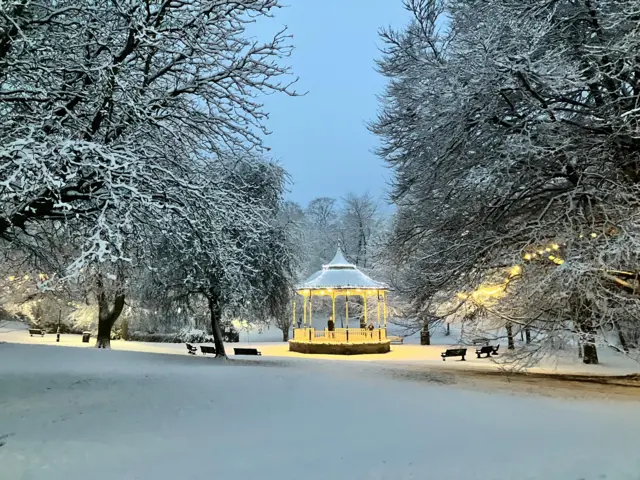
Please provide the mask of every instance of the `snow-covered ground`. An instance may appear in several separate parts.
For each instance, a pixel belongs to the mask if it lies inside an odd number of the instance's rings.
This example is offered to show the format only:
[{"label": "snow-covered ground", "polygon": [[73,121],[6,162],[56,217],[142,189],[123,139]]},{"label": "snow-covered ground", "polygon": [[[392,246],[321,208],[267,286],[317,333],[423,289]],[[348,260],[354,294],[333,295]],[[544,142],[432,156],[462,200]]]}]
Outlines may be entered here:
[{"label": "snow-covered ground", "polygon": [[0,344],[0,439],[0,479],[154,479],[211,478],[255,480],[464,479],[637,479],[640,468],[640,419],[637,402],[577,401],[516,394],[488,393],[435,383],[397,380],[381,373],[375,363],[316,361],[272,357],[226,362],[200,356],[153,354],[141,352],[6,343]]},{"label": "snow-covered ground", "polygon": [[[449,359],[444,363],[439,355],[446,347],[456,345],[456,335],[446,337],[440,334],[434,335],[433,340],[434,346],[419,346],[419,339],[414,336],[406,338],[404,345],[393,345],[390,353],[378,355],[361,355],[348,357],[342,356],[308,355],[289,352],[287,343],[281,342],[281,331],[272,329],[261,336],[254,332],[247,337],[241,335],[241,344],[227,344],[228,354],[233,355],[233,346],[250,346],[258,348],[264,357],[295,358],[347,362],[361,362],[398,365],[402,364],[428,366],[432,368],[441,368],[495,370],[503,366],[502,362],[508,361],[509,357],[504,344],[501,345],[500,356],[489,359],[477,359],[474,353],[475,347],[468,347],[467,361],[461,362],[457,359]],[[603,346],[599,351],[600,365],[584,365],[578,357],[576,351],[563,351],[564,355],[547,359],[527,371],[572,374],[607,375],[624,375],[640,373],[640,363],[609,348]],[[0,342],[66,346],[92,348],[96,341],[92,338],[90,343],[82,343],[80,335],[61,335],[61,341],[57,343],[55,334],[48,334],[43,337],[30,337],[26,326],[20,323],[8,323],[0,327]],[[111,341],[112,349],[118,350],[185,355],[186,351],[184,344],[172,344],[118,341]]]}]

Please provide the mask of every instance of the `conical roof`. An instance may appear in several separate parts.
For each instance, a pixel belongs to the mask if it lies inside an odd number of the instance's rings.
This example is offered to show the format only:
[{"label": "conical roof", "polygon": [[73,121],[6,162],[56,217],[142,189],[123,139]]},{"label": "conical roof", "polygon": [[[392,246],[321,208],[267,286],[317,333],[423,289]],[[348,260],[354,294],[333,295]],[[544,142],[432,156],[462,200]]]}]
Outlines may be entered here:
[{"label": "conical roof", "polygon": [[323,266],[323,269],[315,273],[305,280],[302,284],[298,285],[298,290],[346,289],[389,290],[388,285],[374,280],[362,272],[354,265],[347,261],[340,247],[338,247],[336,254],[329,264]]},{"label": "conical roof", "polygon": [[340,246],[338,246],[337,251],[334,257],[328,264],[323,267],[346,267],[355,268],[354,264],[350,264],[345,258]]}]

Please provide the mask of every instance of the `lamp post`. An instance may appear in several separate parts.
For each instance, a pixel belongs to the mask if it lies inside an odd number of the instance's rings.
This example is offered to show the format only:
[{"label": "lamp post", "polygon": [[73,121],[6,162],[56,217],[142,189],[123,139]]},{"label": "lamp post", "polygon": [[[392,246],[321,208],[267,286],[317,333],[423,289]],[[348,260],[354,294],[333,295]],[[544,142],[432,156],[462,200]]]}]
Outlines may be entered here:
[{"label": "lamp post", "polygon": [[61,315],[61,311],[59,308],[59,313],[58,320],[56,336],[56,342],[59,342],[60,340],[60,331]]}]

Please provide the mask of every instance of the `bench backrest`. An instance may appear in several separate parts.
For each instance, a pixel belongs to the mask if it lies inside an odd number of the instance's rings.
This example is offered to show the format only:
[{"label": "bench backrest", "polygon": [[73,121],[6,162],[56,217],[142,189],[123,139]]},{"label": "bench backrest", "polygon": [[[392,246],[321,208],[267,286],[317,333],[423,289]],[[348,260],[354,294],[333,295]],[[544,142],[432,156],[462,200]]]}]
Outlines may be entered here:
[{"label": "bench backrest", "polygon": [[489,345],[485,346],[483,346],[480,351],[480,353],[489,353],[493,352],[493,347]]},{"label": "bench backrest", "polygon": [[234,348],[234,352],[237,354],[258,354],[257,349],[253,348]]},{"label": "bench backrest", "polygon": [[464,349],[447,349],[445,353],[448,356],[459,356],[466,355],[467,350],[466,348]]}]

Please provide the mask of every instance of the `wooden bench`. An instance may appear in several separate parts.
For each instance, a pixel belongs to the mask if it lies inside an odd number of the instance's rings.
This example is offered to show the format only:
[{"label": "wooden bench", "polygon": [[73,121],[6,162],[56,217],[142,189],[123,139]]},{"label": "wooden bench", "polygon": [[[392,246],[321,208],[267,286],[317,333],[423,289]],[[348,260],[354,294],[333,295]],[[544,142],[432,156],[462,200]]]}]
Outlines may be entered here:
[{"label": "wooden bench", "polygon": [[200,348],[203,355],[209,354],[216,355],[217,352],[214,346],[211,346],[201,345]]},{"label": "wooden bench", "polygon": [[492,355],[498,355],[498,353],[499,345],[495,346],[487,345],[477,349],[476,350],[477,358],[481,358],[481,355],[485,354],[487,356],[484,358],[488,358]]},{"label": "wooden bench", "polygon": [[403,344],[404,338],[405,337],[397,336],[388,336],[387,339],[390,340],[390,343],[395,345],[399,345]]},{"label": "wooden bench", "polygon": [[189,354],[195,355],[197,350],[198,349],[190,344],[186,343],[186,346]]},{"label": "wooden bench", "polygon": [[448,349],[444,352],[441,353],[442,360],[445,361],[447,357],[456,357],[458,356],[462,357],[460,361],[465,361],[466,359],[465,358],[467,353],[467,349],[465,348],[460,348],[456,349]]},{"label": "wooden bench", "polygon": [[30,336],[37,335],[44,336],[45,334],[45,333],[42,329],[30,328],[29,331]]},{"label": "wooden bench", "polygon": [[488,345],[490,341],[488,338],[484,338],[482,337],[480,338],[476,338],[472,340],[472,344],[475,345]]},{"label": "wooden bench", "polygon": [[234,354],[237,355],[261,355],[261,352],[254,348],[234,348]]}]

